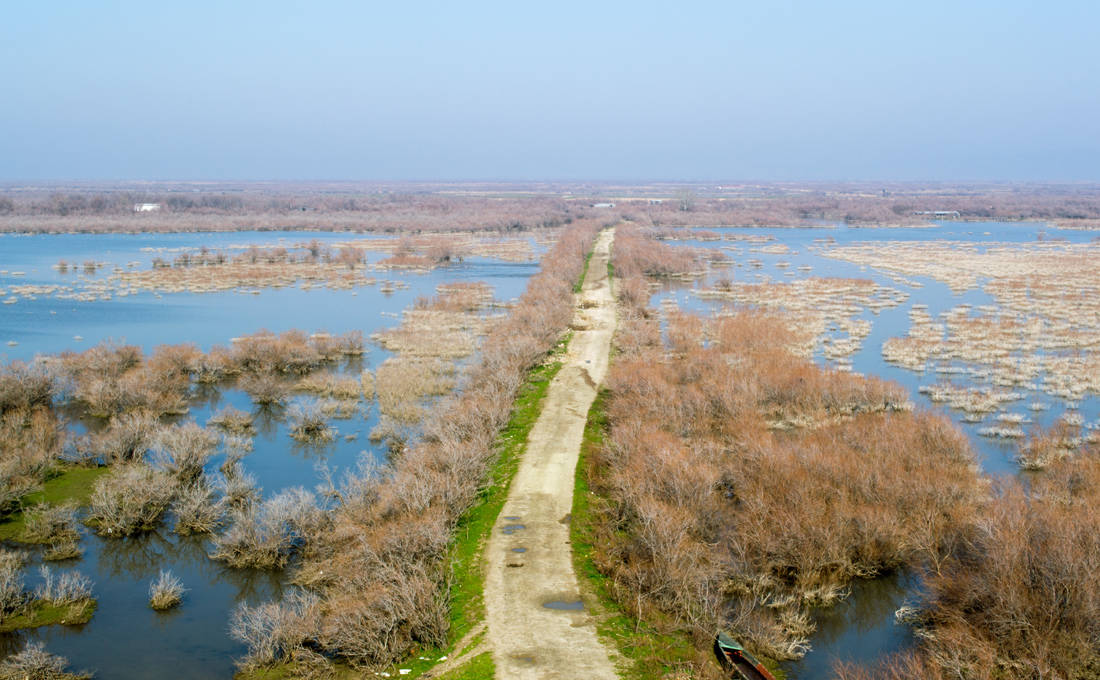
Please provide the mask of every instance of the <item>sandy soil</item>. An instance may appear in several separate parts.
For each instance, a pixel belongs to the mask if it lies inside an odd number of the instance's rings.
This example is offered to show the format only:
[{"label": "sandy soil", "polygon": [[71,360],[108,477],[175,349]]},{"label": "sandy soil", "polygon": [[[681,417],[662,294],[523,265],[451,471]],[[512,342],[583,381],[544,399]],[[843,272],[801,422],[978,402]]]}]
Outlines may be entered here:
[{"label": "sandy soil", "polygon": [[[617,673],[608,651],[598,639],[593,617],[578,607],[581,597],[573,568],[568,523],[573,501],[574,475],[588,410],[606,373],[616,313],[606,269],[614,229],[608,229],[599,235],[582,292],[578,295],[573,327],[575,331],[562,368],[548,389],[541,414],[529,436],[527,449],[485,551],[487,575],[485,589],[489,641],[499,678],[617,678]],[[548,608],[546,603],[559,603],[560,609]]]}]

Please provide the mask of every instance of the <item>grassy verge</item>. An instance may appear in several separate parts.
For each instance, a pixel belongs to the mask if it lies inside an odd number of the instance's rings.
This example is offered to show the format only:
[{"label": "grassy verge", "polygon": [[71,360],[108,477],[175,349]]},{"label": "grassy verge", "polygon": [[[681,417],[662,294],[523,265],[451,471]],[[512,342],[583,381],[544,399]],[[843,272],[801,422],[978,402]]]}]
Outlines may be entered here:
[{"label": "grassy verge", "polygon": [[91,620],[97,606],[95,600],[71,605],[63,605],[59,606],[38,601],[33,603],[23,612],[0,621],[0,633],[5,633],[21,629],[27,629],[56,624],[69,625],[78,625],[86,623]]},{"label": "grassy verge", "polygon": [[583,269],[580,277],[574,286],[574,293],[580,293],[582,289],[584,281],[586,278],[590,262],[595,250],[594,248],[586,254]]},{"label": "grassy verge", "polygon": [[[29,494],[21,499],[21,507],[28,507],[42,503],[55,505],[71,500],[79,506],[86,505],[94,488],[95,482],[110,469],[105,466],[98,467],[80,466],[64,466],[56,469],[48,476],[41,490]],[[3,517],[0,521],[0,540],[20,540],[24,529],[24,517],[22,512],[17,511]]]}]

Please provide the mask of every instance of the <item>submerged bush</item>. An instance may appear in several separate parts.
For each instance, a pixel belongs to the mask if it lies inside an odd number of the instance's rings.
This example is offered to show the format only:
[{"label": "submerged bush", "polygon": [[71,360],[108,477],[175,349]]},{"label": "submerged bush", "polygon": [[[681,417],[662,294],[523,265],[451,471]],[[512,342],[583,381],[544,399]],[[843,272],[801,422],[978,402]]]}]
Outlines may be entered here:
[{"label": "submerged bush", "polygon": [[300,589],[293,589],[281,601],[264,603],[254,606],[241,603],[233,612],[230,624],[230,633],[233,638],[248,646],[248,654],[242,665],[248,669],[271,664],[292,655],[317,636],[320,613],[320,601],[316,595]]},{"label": "submerged bush", "polygon": [[165,428],[160,431],[156,438],[153,462],[156,467],[174,477],[178,484],[190,484],[202,474],[203,466],[214,453],[218,443],[218,436],[193,422],[188,422],[183,424]]},{"label": "submerged bush", "polygon": [[293,404],[286,410],[291,438],[301,441],[319,441],[323,442],[332,441],[335,437],[335,430],[328,425],[326,416],[321,403],[314,400],[307,402],[300,401]]},{"label": "submerged bush", "polygon": [[208,423],[231,433],[240,434],[249,434],[253,432],[253,419],[252,415],[244,411],[237,409],[232,406],[226,406],[211,416]]},{"label": "submerged bush", "polygon": [[20,609],[25,603],[27,598],[24,588],[23,568],[24,556],[20,553],[0,548],[0,620]]},{"label": "submerged bush", "polygon": [[49,654],[41,642],[28,641],[22,649],[0,662],[0,680],[85,680],[91,677],[87,672],[73,673],[65,671],[69,661],[63,657]]},{"label": "submerged bush", "polygon": [[216,530],[220,524],[224,513],[224,505],[222,500],[217,498],[211,486],[203,476],[192,483],[181,488],[177,493],[171,507],[176,519],[175,531],[181,535],[210,533]]},{"label": "submerged bush", "polygon": [[170,504],[176,489],[176,482],[170,474],[141,463],[118,465],[111,473],[98,479],[89,502],[90,508],[87,521],[102,536],[123,537],[154,528]]},{"label": "submerged bush", "polygon": [[312,536],[324,523],[324,514],[317,505],[314,494],[296,487],[282,492],[260,504],[252,503],[233,509],[230,513],[230,523],[227,530],[213,539],[212,559],[224,561],[230,566],[238,568],[282,568],[306,537]]},{"label": "submerged bush", "polygon": [[180,580],[172,574],[170,570],[161,570],[157,579],[150,584],[149,592],[150,600],[150,607],[156,610],[166,610],[178,606],[182,601],[183,594],[186,590]]}]

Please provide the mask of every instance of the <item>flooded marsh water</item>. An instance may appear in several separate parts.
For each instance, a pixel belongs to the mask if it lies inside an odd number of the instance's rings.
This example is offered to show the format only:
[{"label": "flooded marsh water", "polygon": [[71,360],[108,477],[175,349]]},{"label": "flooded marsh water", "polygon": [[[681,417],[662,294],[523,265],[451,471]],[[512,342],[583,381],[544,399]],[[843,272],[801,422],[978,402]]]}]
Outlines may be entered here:
[{"label": "flooded marsh water", "polygon": [[[136,345],[148,353],[161,344],[195,343],[202,352],[263,329],[277,333],[291,329],[338,334],[358,329],[366,336],[399,325],[401,314],[419,298],[434,296],[440,283],[487,282],[496,301],[506,302],[520,296],[538,265],[475,256],[429,271],[371,269],[385,254],[367,251],[367,276],[393,283],[340,289],[296,284],[244,292],[138,292],[87,299],[66,298],[64,288],[104,288],[103,281],[123,270],[148,270],[154,258],[201,248],[242,250],[249,246],[292,246],[315,239],[326,245],[367,237],[345,233],[224,233],[0,236],[0,299],[17,299],[0,307],[0,360],[5,362],[89,348],[104,340]],[[89,624],[71,627],[57,625],[0,635],[0,655],[16,651],[28,640],[43,641],[48,651],[68,658],[73,669],[88,669],[105,678],[158,678],[168,673],[175,678],[230,677],[245,647],[228,636],[230,612],[240,603],[255,604],[280,597],[286,585],[286,572],[230,568],[207,557],[211,548],[208,536],[179,536],[169,516],[154,530],[124,539],[103,538],[82,526],[83,558],[54,564],[54,568],[77,569],[92,579],[99,607]],[[337,479],[364,459],[383,462],[388,451],[367,436],[379,423],[378,401],[361,401],[355,416],[329,420],[337,435],[327,442],[299,443],[290,436],[285,406],[260,407],[230,380],[218,385],[192,385],[187,415],[166,420],[206,422],[217,411],[230,405],[253,416],[253,449],[239,463],[253,477],[265,498],[295,485],[311,489],[321,480],[320,465],[329,468]],[[170,569],[187,589],[181,607],[161,612],[149,608],[149,585],[162,569]],[[344,358],[323,369],[355,378],[364,370],[375,371],[393,353],[370,341],[363,356]],[[29,589],[37,585],[42,548],[18,544],[31,558],[24,572]],[[104,426],[101,420],[68,412],[69,426],[76,434]],[[61,273],[54,266],[60,259],[78,265],[90,259],[107,264],[91,274],[79,269]],[[214,475],[226,458],[222,446],[204,467]]]},{"label": "flooded marsh water", "polygon": [[[1100,365],[1100,315],[1095,306],[1100,297],[1100,245],[1095,232],[1057,229],[1041,223],[942,223],[929,228],[858,229],[841,226],[806,229],[709,229],[705,241],[678,235],[671,245],[721,250],[730,262],[712,264],[704,276],[688,281],[669,282],[654,292],[651,303],[666,312],[677,309],[712,314],[737,306],[794,313],[816,339],[807,352],[819,364],[891,380],[903,386],[916,407],[945,414],[968,436],[983,472],[993,477],[1022,474],[1017,459],[1020,440],[1037,427],[1048,428],[1062,420],[1082,425],[1082,438],[1100,437],[1100,396],[1089,379]],[[783,664],[791,678],[827,678],[837,660],[867,663],[913,644],[910,628],[895,622],[894,612],[920,591],[919,577],[902,573],[853,584],[849,597],[838,605],[814,611],[816,631],[810,638],[811,650],[802,660]],[[1005,430],[1009,436],[990,436]]]}]

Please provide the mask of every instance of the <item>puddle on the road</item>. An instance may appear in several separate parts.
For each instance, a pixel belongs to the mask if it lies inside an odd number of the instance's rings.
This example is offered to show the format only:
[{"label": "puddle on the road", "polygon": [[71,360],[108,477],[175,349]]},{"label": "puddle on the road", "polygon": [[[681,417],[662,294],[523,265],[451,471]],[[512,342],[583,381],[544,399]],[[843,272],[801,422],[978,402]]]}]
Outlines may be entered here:
[{"label": "puddle on the road", "polygon": [[505,516],[501,518],[506,521],[513,522],[517,522],[522,519],[518,516]]},{"label": "puddle on the road", "polygon": [[515,523],[511,524],[507,524],[501,528],[501,532],[507,535],[512,535],[514,532],[526,529],[526,525]]},{"label": "puddle on the road", "polygon": [[510,550],[515,553],[525,553],[528,549],[524,547],[515,547]]}]

